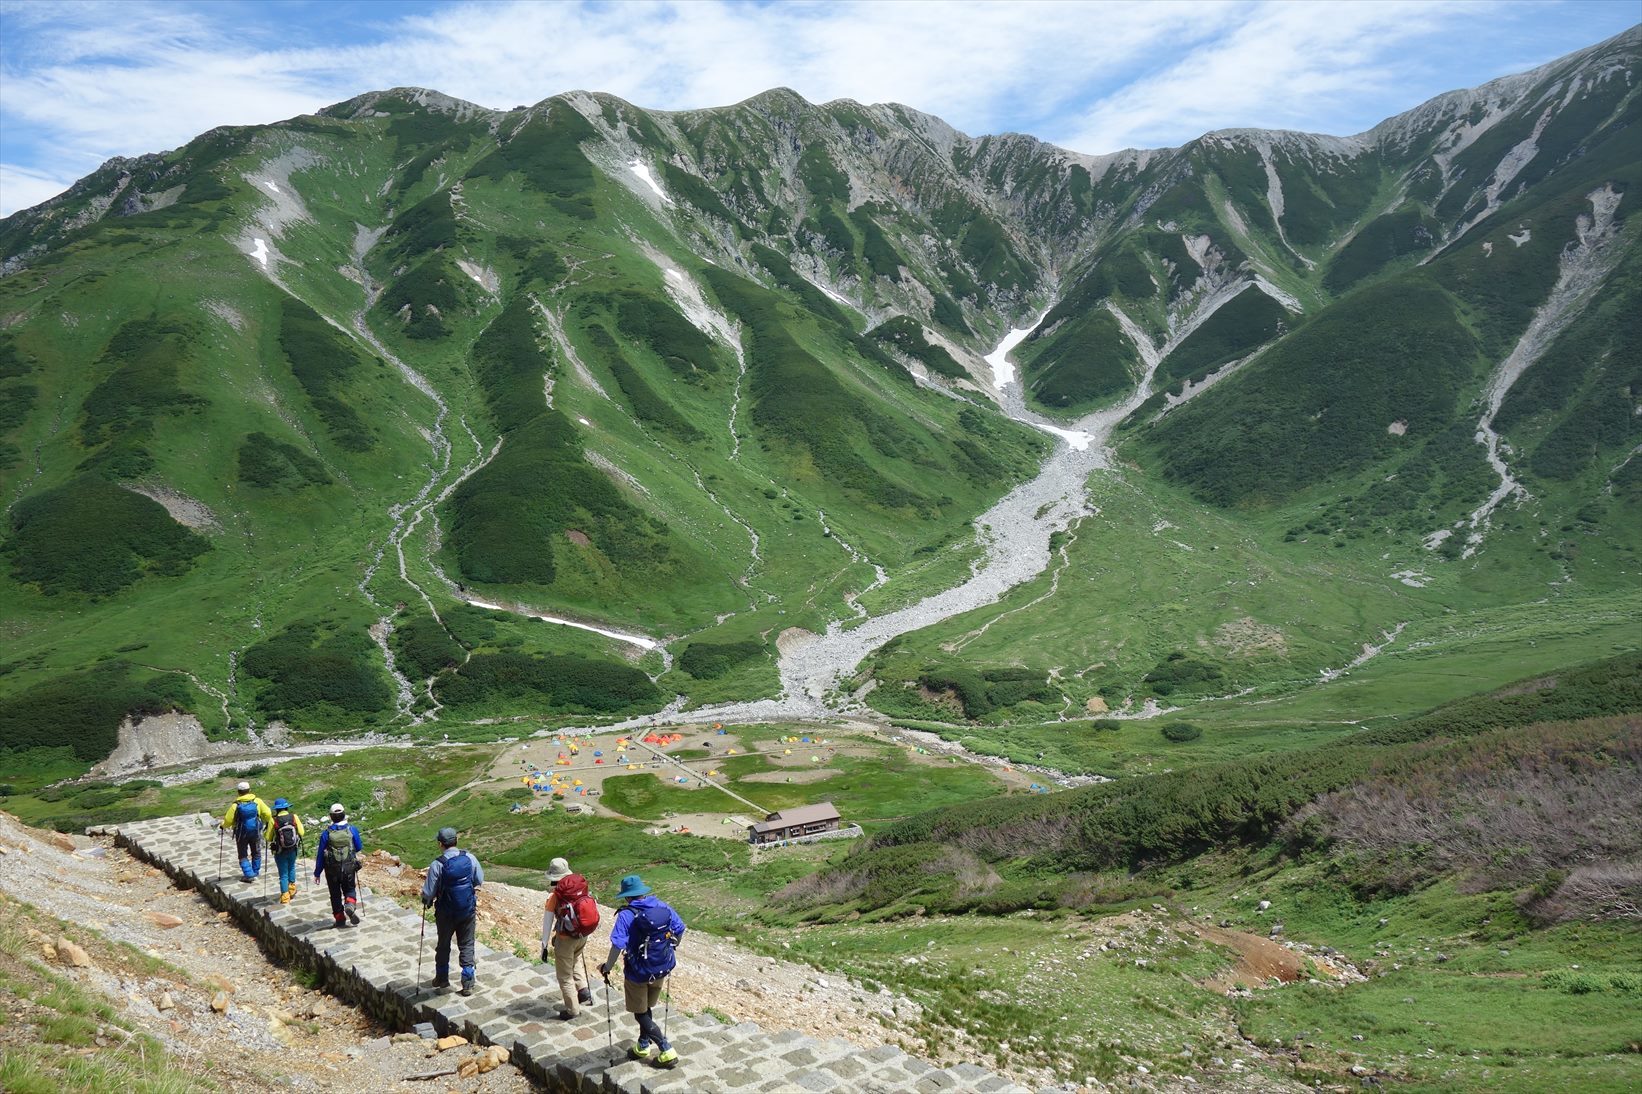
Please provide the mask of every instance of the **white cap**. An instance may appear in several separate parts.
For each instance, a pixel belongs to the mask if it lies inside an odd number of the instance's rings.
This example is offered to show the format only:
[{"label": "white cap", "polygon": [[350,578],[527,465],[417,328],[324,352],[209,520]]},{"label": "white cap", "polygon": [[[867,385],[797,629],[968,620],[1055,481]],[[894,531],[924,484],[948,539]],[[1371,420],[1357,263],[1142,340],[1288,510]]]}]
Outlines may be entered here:
[{"label": "white cap", "polygon": [[250,784],[246,781],[240,781],[237,785],[236,789],[240,792],[246,792],[250,790]]},{"label": "white cap", "polygon": [[346,811],[344,806],[340,803],[334,803],[330,808],[330,814],[333,816],[345,815]]}]

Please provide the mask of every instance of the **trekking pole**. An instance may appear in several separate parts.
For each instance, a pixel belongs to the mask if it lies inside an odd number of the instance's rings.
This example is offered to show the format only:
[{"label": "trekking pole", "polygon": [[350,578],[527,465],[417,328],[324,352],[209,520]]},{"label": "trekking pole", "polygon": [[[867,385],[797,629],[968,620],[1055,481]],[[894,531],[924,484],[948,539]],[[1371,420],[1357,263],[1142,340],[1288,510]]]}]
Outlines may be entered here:
[{"label": "trekking pole", "polygon": [[605,988],[604,997],[606,1016],[607,1040],[607,1049],[613,1049],[613,1035],[610,1002],[611,991],[607,971],[602,978]]},{"label": "trekking pole", "polygon": [[417,990],[420,991],[422,986],[421,975],[423,964],[423,956],[425,941],[425,931],[427,923],[426,914],[426,908],[420,915],[421,923],[418,952],[417,981]]},{"label": "trekking pole", "polygon": [[664,1017],[662,1029],[663,1040],[668,1041],[667,1032],[668,1022],[670,1015],[670,976],[663,992],[664,1004]]},{"label": "trekking pole", "polygon": [[219,825],[219,853],[218,868],[216,876],[216,882],[220,885],[222,874],[222,864],[225,832]]}]

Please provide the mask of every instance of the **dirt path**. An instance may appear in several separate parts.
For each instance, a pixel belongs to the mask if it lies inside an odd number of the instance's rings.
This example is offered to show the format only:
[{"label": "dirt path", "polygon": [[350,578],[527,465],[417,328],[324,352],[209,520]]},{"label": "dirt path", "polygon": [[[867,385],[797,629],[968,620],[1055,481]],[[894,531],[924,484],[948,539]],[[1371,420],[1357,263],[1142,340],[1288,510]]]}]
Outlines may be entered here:
[{"label": "dirt path", "polygon": [[[121,1021],[159,1041],[176,1065],[191,1077],[235,1091],[383,1091],[408,1089],[519,1094],[534,1088],[511,1064],[461,1082],[439,1081],[406,1088],[405,1077],[454,1066],[477,1052],[469,1047],[440,1054],[420,1038],[393,1039],[388,1030],[326,994],[308,988],[291,971],[271,965],[254,941],[191,891],[176,889],[165,875],[133,859],[107,841],[36,832],[0,812],[0,914],[39,936],[20,960],[66,978],[91,995],[103,997]],[[91,961],[89,967],[73,968],[47,959],[43,947],[62,935],[84,947]],[[29,1023],[0,1024],[0,1051],[10,1038],[31,1036]],[[226,1009],[220,1012],[211,1005],[221,991]]]}]

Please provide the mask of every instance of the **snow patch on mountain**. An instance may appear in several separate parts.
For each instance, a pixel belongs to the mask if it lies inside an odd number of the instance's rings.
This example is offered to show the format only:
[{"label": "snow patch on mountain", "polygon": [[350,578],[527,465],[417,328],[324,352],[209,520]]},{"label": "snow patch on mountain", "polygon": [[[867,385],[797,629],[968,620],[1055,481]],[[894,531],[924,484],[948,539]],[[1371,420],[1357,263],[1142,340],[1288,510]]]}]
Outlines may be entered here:
[{"label": "snow patch on mountain", "polygon": [[629,168],[634,175],[638,177],[663,204],[670,207],[675,205],[674,201],[662,188],[652,175],[648,166],[639,160],[635,159],[628,164]]}]

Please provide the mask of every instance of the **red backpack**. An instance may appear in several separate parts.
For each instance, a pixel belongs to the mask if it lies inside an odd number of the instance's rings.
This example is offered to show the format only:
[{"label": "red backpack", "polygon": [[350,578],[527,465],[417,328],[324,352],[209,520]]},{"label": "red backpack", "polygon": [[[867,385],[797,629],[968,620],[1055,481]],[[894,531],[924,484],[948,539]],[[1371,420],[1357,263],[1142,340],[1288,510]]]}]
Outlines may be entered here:
[{"label": "red backpack", "polygon": [[599,924],[598,906],[591,894],[585,878],[581,875],[572,873],[555,883],[553,891],[558,903],[555,928],[559,933],[574,937],[586,937],[591,935]]}]

